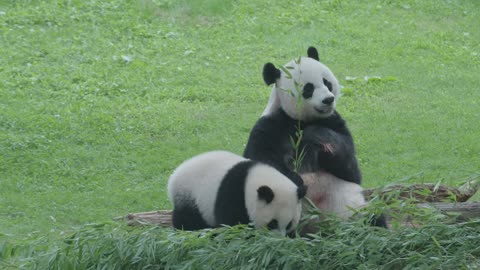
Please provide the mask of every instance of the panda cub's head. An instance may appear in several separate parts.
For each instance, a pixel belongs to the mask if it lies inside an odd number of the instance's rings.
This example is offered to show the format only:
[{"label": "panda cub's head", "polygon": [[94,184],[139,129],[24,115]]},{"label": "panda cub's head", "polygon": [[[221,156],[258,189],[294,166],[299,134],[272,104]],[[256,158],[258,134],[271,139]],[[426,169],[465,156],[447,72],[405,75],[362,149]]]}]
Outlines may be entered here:
[{"label": "panda cub's head", "polygon": [[287,115],[296,120],[310,121],[315,119],[328,117],[335,111],[336,101],[340,94],[340,86],[338,81],[334,75],[327,66],[319,62],[318,52],[314,47],[310,47],[307,53],[308,57],[302,57],[293,60],[288,63],[281,69],[276,68],[271,62],[264,65],[263,74],[264,81],[267,85],[274,84],[271,96],[268,104],[262,116],[272,114],[280,108],[284,110]]},{"label": "panda cub's head", "polygon": [[251,168],[248,174],[245,189],[245,205],[251,221],[256,228],[266,227],[271,230],[276,231],[283,235],[292,232],[298,225],[300,218],[302,206],[302,199],[306,195],[307,187],[303,185],[298,187],[289,179],[279,172],[268,165],[262,164],[257,164]]}]

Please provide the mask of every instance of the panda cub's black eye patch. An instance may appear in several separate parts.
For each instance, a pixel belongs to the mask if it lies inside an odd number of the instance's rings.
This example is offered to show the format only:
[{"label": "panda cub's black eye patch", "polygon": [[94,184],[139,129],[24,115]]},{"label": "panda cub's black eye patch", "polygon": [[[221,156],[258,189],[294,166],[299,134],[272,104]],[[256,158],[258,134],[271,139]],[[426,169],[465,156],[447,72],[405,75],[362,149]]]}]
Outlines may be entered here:
[{"label": "panda cub's black eye patch", "polygon": [[311,98],[315,89],[314,85],[312,83],[308,83],[304,85],[302,95],[304,99],[306,99]]},{"label": "panda cub's black eye patch", "polygon": [[271,230],[278,229],[278,221],[275,219],[271,220],[267,225],[267,228]]},{"label": "panda cub's black eye patch", "polygon": [[323,81],[324,85],[328,88],[331,93],[332,89],[332,83],[324,78]]}]

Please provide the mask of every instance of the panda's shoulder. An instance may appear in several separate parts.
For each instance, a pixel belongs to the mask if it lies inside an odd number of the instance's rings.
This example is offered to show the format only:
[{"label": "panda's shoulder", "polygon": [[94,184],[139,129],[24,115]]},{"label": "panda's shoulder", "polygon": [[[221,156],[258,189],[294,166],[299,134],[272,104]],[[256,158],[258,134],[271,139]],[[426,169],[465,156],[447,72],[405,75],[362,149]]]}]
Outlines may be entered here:
[{"label": "panda's shoulder", "polygon": [[285,127],[294,126],[298,121],[288,116],[283,110],[279,108],[279,109],[269,114],[263,116],[259,118],[256,124],[257,128],[274,129],[284,129]]}]

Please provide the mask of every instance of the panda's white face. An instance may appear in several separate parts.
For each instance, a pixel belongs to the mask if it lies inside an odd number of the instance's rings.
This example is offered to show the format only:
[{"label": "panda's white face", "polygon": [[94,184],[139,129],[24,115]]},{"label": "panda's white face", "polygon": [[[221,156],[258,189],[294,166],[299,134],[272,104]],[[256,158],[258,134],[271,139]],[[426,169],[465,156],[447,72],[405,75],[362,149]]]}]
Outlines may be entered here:
[{"label": "panda's white face", "polygon": [[[245,202],[248,214],[256,229],[264,227],[278,232],[283,235],[294,230],[297,226],[299,222],[302,209],[301,199],[306,194],[299,195],[298,188],[294,183],[278,171],[267,165],[257,165],[250,170],[246,184]],[[259,192],[262,187],[270,191],[272,195],[271,200],[265,200]]]},{"label": "panda's white face", "polygon": [[332,114],[335,109],[337,99],[340,93],[340,86],[338,81],[329,68],[318,61],[308,57],[301,57],[286,64],[281,72],[281,76],[276,80],[269,103],[263,114],[264,115],[271,113],[280,107],[291,117],[298,120],[310,121],[315,119],[327,117]]}]

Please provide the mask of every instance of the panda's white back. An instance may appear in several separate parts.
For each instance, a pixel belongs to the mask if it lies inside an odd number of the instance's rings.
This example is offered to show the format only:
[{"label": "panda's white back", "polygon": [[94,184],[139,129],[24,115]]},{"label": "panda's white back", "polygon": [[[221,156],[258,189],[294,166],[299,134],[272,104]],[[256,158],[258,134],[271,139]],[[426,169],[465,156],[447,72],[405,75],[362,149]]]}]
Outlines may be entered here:
[{"label": "panda's white back", "polygon": [[168,181],[168,193],[170,201],[176,206],[189,203],[194,200],[204,219],[210,226],[214,226],[216,223],[214,215],[214,206],[218,189],[224,177],[230,168],[241,161],[245,160],[245,158],[226,151],[213,151],[201,154],[185,161],[173,172]]}]

